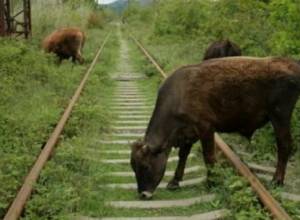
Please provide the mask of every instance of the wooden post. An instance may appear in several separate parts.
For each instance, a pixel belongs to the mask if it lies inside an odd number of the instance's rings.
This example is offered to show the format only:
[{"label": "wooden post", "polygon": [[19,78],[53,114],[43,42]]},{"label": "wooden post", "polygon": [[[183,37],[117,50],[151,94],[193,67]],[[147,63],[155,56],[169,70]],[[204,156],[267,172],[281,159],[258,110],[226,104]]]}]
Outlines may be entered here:
[{"label": "wooden post", "polygon": [[31,7],[30,0],[23,0],[24,14],[24,34],[25,38],[29,38],[31,35]]}]

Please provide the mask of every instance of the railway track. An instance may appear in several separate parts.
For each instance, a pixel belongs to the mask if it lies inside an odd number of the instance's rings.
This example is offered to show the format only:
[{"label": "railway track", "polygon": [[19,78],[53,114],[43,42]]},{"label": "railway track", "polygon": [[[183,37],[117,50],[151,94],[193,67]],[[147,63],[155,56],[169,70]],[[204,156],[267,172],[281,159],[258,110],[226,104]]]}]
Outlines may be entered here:
[{"label": "railway track", "polygon": [[[175,170],[178,152],[173,150],[169,159],[167,171],[163,180],[158,189],[156,199],[151,201],[141,201],[136,199],[136,184],[133,173],[130,168],[129,163],[130,151],[129,144],[138,138],[142,138],[155,103],[155,94],[149,96],[143,87],[143,82],[147,80],[144,74],[134,72],[130,62],[128,42],[122,38],[120,52],[121,56],[118,71],[111,76],[115,81],[116,87],[110,108],[117,117],[113,122],[112,130],[97,142],[97,149],[87,149],[87,154],[82,156],[100,166],[104,167],[107,172],[102,174],[103,178],[101,183],[93,193],[98,194],[99,198],[104,198],[103,206],[109,211],[104,215],[109,217],[98,216],[92,213],[92,217],[83,210],[81,214],[72,215],[69,219],[86,220],[174,220],[180,219],[188,220],[208,220],[230,218],[230,210],[217,206],[208,205],[218,201],[218,195],[207,192],[204,186],[206,171],[204,164],[198,161],[199,153],[195,148],[189,156],[184,180],[180,183],[182,190],[175,192],[170,192],[165,189],[168,181],[172,176]],[[107,37],[82,81],[65,112],[29,174],[6,215],[4,220],[18,219],[33,189],[33,183],[37,181],[39,174],[47,161],[80,94],[90,73],[95,65],[104,45],[109,37]],[[250,169],[262,174],[262,178],[267,178],[274,172],[272,168],[251,163],[246,166],[217,133],[215,137],[216,144],[241,175],[245,176],[265,206],[275,219],[292,219],[270,194]],[[166,74],[140,42],[132,36],[133,40],[162,76],[162,78],[166,78]],[[287,193],[281,195],[289,200],[300,201],[300,196]],[[245,157],[249,156],[246,152],[241,152]],[[119,217],[121,212],[127,217]],[[105,192],[108,196],[99,196]],[[101,157],[94,157],[97,153]],[[174,215],[172,209],[176,210]]]},{"label": "railway track", "polygon": [[[151,201],[141,201],[134,197],[123,195],[136,194],[136,184],[133,173],[130,169],[129,162],[130,153],[129,144],[138,138],[142,138],[146,128],[154,103],[154,99],[144,94],[140,81],[145,80],[142,74],[133,74],[130,66],[128,63],[128,49],[127,42],[122,39],[121,50],[122,55],[120,65],[123,72],[114,76],[117,86],[115,97],[113,100],[112,108],[117,116],[112,133],[107,135],[107,139],[100,141],[102,158],[101,162],[106,169],[112,171],[107,173],[106,183],[100,186],[107,190],[109,195],[118,190],[120,195],[105,199],[105,208],[115,210],[111,213],[125,213],[128,217],[114,217],[94,218],[82,216],[77,217],[78,220],[120,220],[122,219],[133,220],[137,219],[142,220],[162,219],[160,220],[191,219],[203,220],[214,219],[222,219],[230,216],[230,210],[223,208],[209,208],[204,211],[184,212],[186,214],[180,215],[168,215],[169,209],[192,209],[198,206],[201,211],[201,206],[216,201],[218,195],[208,193],[203,190],[196,187],[205,183],[205,169],[204,164],[199,164],[197,157],[198,152],[195,149],[189,156],[185,179],[180,184],[183,189],[179,194],[186,190],[189,195],[177,196],[175,192],[172,196],[166,192],[166,186],[168,181],[174,172],[177,152],[173,151],[168,161],[168,166],[166,174],[162,182],[158,187],[158,199]],[[256,176],[250,170],[229,147],[217,133],[215,137],[216,144],[242,176],[243,175],[249,182],[253,189],[275,219],[291,219],[291,218],[260,182]],[[149,60],[157,69],[161,73],[162,77],[166,79],[167,75],[143,46],[141,43],[131,36],[133,40]],[[273,172],[273,169],[255,164],[249,164],[249,167],[259,172]],[[200,191],[195,193],[195,189]],[[133,213],[130,218],[130,212]],[[120,214],[112,214],[116,216]]]}]

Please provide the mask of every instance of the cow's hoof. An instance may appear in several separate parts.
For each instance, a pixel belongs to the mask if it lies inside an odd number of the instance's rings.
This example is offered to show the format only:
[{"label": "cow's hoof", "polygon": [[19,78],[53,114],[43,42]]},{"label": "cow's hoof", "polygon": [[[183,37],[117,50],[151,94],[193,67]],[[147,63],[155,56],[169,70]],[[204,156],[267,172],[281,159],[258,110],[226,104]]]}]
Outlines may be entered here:
[{"label": "cow's hoof", "polygon": [[168,191],[169,190],[173,190],[171,191],[176,190],[180,188],[179,183],[178,181],[170,181],[167,186]]},{"label": "cow's hoof", "polygon": [[210,189],[208,190],[212,189],[218,185],[218,183],[215,179],[211,178],[208,178],[206,182],[206,185],[207,189]]},{"label": "cow's hoof", "polygon": [[283,186],[284,184],[283,180],[279,178],[274,177],[272,181],[272,185],[277,186]]},{"label": "cow's hoof", "polygon": [[153,196],[153,194],[149,192],[145,191],[140,194],[140,199],[143,200],[151,200]]}]

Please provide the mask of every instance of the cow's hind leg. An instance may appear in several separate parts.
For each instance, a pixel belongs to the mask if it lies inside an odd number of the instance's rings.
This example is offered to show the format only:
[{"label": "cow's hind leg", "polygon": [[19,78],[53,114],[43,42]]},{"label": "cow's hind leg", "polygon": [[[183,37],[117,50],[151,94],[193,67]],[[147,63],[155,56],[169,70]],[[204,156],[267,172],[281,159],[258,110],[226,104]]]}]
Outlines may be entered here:
[{"label": "cow's hind leg", "polygon": [[210,132],[205,135],[206,136],[201,137],[201,141],[202,145],[203,155],[207,170],[207,183],[209,187],[213,185],[214,182],[212,178],[212,170],[211,170],[216,161],[215,149],[214,136],[214,132]]},{"label": "cow's hind leg", "polygon": [[276,171],[274,175],[273,180],[276,184],[281,185],[283,185],[286,168],[288,160],[292,151],[292,140],[290,130],[290,116],[288,117],[277,116],[273,116],[271,120],[275,133],[277,145],[277,164]]},{"label": "cow's hind leg", "polygon": [[182,179],[184,174],[184,170],[186,165],[186,162],[191,150],[192,144],[188,144],[180,148],[178,153],[179,159],[175,173],[174,177],[172,179],[168,184],[167,187],[167,189],[172,190],[178,189],[179,187],[179,183]]}]

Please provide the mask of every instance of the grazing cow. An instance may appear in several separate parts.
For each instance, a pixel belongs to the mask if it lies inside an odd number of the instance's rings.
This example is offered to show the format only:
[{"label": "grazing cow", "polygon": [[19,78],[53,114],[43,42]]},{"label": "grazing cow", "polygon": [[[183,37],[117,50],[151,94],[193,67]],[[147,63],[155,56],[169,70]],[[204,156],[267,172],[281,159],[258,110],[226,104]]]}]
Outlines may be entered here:
[{"label": "grazing cow", "polygon": [[204,160],[208,169],[208,177],[211,166],[215,163],[214,132],[236,132],[248,138],[259,128],[270,122],[273,126],[277,142],[278,156],[277,167],[273,179],[277,184],[283,184],[287,162],[291,152],[291,146],[290,121],[292,112],[300,92],[300,65],[296,62],[289,59],[281,58],[226,57],[228,58],[211,59],[200,64],[182,67],[169,76],[159,89],[156,105],[143,140],[133,144],[131,155],[131,165],[135,173],[139,194],[142,199],[149,199],[163,177],[167,163],[167,159],[172,147],[179,147],[179,155],[180,159],[174,177],[169,184],[170,188],[178,186],[178,182],[182,179],[185,163],[193,143],[200,139],[202,144]]},{"label": "grazing cow", "polygon": [[241,50],[238,45],[228,40],[224,40],[222,41],[217,41],[211,44],[207,49],[204,56],[203,60],[208,60],[208,59],[225,57],[234,56],[241,56],[242,54]]},{"label": "grazing cow", "polygon": [[60,62],[64,59],[68,59],[71,57],[73,62],[75,63],[77,59],[77,61],[82,64],[84,60],[81,55],[81,51],[84,45],[85,41],[85,34],[78,28],[64,28],[57,30],[52,33],[44,39],[43,43],[43,47],[45,51],[51,53],[51,52],[56,54],[59,58]]}]

